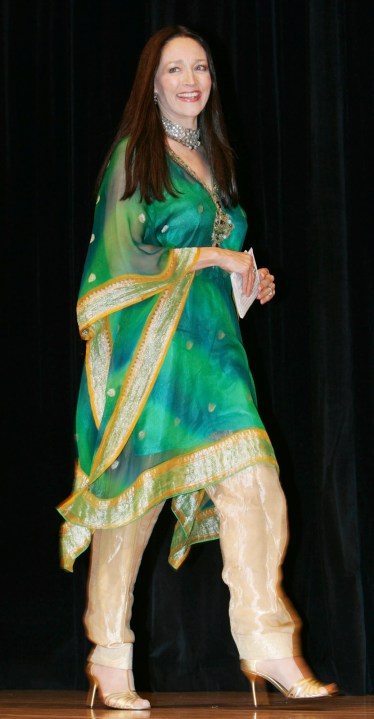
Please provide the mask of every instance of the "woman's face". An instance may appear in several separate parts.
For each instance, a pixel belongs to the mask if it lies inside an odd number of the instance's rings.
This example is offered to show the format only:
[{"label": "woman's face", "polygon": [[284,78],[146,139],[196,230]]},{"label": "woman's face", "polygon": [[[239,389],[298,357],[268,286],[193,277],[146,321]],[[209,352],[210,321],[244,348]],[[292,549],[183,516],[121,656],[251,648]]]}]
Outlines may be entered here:
[{"label": "woman's face", "polygon": [[155,77],[154,89],[158,96],[158,103],[161,113],[167,118],[188,128],[195,128],[197,124],[197,118],[207,103],[211,88],[211,78],[206,53],[200,44],[191,38],[185,37],[178,37],[169,41],[164,47]]}]

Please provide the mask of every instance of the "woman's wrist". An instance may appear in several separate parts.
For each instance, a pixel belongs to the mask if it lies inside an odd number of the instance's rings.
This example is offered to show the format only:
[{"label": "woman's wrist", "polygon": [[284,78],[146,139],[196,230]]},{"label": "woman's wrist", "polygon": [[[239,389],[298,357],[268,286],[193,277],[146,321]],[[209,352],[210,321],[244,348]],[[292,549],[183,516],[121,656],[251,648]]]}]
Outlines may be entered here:
[{"label": "woman's wrist", "polygon": [[191,269],[194,271],[202,269],[213,266],[220,266],[220,256],[223,252],[217,247],[201,247],[200,250],[198,260],[194,264]]}]

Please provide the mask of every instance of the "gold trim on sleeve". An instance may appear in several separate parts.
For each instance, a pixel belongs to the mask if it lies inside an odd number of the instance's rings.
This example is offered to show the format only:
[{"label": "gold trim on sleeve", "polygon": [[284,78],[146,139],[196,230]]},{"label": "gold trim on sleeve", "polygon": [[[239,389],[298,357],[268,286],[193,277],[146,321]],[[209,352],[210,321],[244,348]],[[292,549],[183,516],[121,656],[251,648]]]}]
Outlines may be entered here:
[{"label": "gold trim on sleeve", "polygon": [[163,291],[164,289],[178,281],[191,270],[199,255],[199,248],[177,248],[171,250],[165,270],[158,275],[151,276],[137,275],[126,275],[109,280],[82,296],[78,302],[77,307],[78,323],[81,335],[84,340],[90,340],[95,330],[94,323],[106,316],[126,307],[141,301]]}]

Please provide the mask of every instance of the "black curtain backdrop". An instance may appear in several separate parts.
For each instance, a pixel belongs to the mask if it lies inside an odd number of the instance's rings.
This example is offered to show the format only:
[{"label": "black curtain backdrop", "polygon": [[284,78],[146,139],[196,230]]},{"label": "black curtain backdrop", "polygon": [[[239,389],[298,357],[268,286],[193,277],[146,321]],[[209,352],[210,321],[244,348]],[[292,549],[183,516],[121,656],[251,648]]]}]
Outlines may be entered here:
[{"label": "black curtain backdrop", "polygon": [[[149,35],[163,25],[176,22],[191,25],[209,38],[215,55],[226,117],[236,154],[242,201],[249,216],[248,246],[253,245],[259,262],[270,265],[277,278],[277,296],[270,306],[252,308],[241,328],[257,386],[261,413],[274,444],[289,505],[291,539],[285,567],[285,585],[304,621],[304,652],[320,678],[336,680],[346,693],[363,694],[373,692],[372,493],[373,385],[371,378],[373,335],[370,313],[372,299],[371,210],[370,184],[373,95],[373,2],[360,0],[156,0],[2,0],[2,149],[5,171],[3,241],[7,257],[3,272],[5,295],[4,389],[6,438],[3,467],[1,628],[0,679],[2,688],[84,688],[84,660],[89,649],[82,627],[88,556],[79,558],[73,576],[58,569],[59,517],[54,508],[71,490],[74,455],[74,411],[84,351],[76,330],[75,303],[92,221],[95,178],[129,93],[139,53]],[[177,574],[166,563],[173,522],[169,506],[164,509],[142,563],[136,590],[133,626],[136,633],[135,668],[139,690],[246,690],[227,619],[228,593],[220,578],[221,560],[218,541],[196,547]]]}]

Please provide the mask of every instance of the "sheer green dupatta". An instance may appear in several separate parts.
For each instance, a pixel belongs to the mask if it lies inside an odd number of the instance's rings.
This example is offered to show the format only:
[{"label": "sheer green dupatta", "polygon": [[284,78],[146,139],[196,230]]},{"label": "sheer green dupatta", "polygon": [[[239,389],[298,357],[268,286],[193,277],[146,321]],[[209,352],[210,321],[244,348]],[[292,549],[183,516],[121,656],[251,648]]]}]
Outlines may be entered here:
[{"label": "sheer green dupatta", "polygon": [[[64,569],[71,570],[75,559],[89,545],[92,531],[100,525],[93,489],[95,483],[115,461],[128,441],[153,387],[184,307],[194,274],[191,268],[198,258],[199,251],[196,247],[169,250],[152,245],[152,225],[148,221],[148,206],[136,195],[124,201],[120,199],[124,191],[124,155],[127,141],[121,141],[111,159],[98,195],[92,236],[85,266],[77,309],[80,336],[86,341],[86,357],[77,410],[77,438],[78,456],[73,493],[57,508],[66,520],[62,528],[61,550]],[[136,339],[129,337],[128,348],[115,341],[120,328],[125,325],[127,309],[141,302],[143,309],[139,314]]]}]

